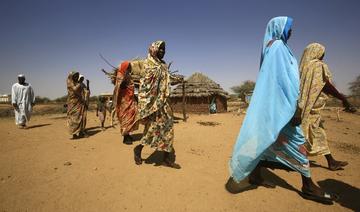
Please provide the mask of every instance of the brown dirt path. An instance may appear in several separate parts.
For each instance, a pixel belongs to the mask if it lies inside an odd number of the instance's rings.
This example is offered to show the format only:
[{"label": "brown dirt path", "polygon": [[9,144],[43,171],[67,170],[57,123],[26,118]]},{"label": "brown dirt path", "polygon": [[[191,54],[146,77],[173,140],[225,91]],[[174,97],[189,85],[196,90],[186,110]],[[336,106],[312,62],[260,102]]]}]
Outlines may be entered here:
[{"label": "brown dirt path", "polygon": [[[109,128],[104,133],[97,128],[98,123],[94,113],[89,113],[88,127],[92,135],[89,139],[71,140],[66,130],[65,121],[62,115],[54,115],[34,116],[27,130],[19,130],[15,127],[14,120],[9,118],[0,119],[0,211],[173,211],[344,211],[360,210],[360,142],[360,115],[342,114],[343,121],[337,122],[335,113],[325,112],[325,124],[333,153],[337,159],[351,162],[343,171],[332,172],[320,166],[327,166],[324,157],[310,158],[317,161],[318,167],[312,167],[312,174],[315,181],[341,195],[339,202],[330,207],[302,199],[297,192],[301,187],[300,176],[296,173],[290,173],[279,170],[269,172],[268,176],[278,185],[275,189],[260,188],[235,195],[228,193],[224,188],[228,175],[228,161],[243,118],[230,113],[213,115],[191,115],[187,123],[180,121],[175,125],[175,144],[177,161],[183,168],[176,170],[161,166],[156,166],[152,163],[160,160],[162,155],[158,153],[152,154],[152,149],[144,148],[143,158],[148,158],[149,163],[137,167],[133,161],[133,146],[123,145],[118,129]],[[197,122],[217,122],[216,126],[203,126]],[[69,167],[63,164],[71,161]]]}]

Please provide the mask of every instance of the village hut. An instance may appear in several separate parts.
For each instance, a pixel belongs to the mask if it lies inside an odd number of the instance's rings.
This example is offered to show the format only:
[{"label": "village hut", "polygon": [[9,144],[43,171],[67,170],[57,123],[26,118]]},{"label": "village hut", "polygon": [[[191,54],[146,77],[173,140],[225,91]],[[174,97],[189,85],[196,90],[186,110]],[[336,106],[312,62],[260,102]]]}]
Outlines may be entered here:
[{"label": "village hut", "polygon": [[[227,112],[227,100],[229,97],[228,93],[221,88],[220,85],[215,82],[208,77],[201,73],[196,72],[187,79],[185,83],[185,105],[187,113],[210,113],[210,104],[215,102],[216,106],[216,112]],[[183,89],[181,84],[172,90],[170,97],[171,99],[171,104],[174,112],[182,112],[183,106]]]}]

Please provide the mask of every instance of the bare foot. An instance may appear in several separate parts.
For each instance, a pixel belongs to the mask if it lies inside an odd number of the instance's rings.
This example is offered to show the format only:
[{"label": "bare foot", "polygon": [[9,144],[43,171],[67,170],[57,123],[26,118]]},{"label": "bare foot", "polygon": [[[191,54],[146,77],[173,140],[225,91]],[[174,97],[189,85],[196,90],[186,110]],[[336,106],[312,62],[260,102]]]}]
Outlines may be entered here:
[{"label": "bare foot", "polygon": [[248,178],[246,178],[239,182],[237,182],[231,177],[230,176],[226,184],[225,185],[225,189],[229,192],[233,194],[235,194],[243,192],[249,190],[256,189],[257,187],[256,185],[250,184]]},{"label": "bare foot", "polygon": [[333,171],[339,170],[346,166],[347,164],[348,166],[348,162],[344,161],[337,161],[335,160],[329,163],[329,169]]},{"label": "bare foot", "polygon": [[329,205],[332,205],[334,200],[335,202],[339,197],[336,195],[327,193],[313,182],[311,178],[309,177],[302,176],[303,185],[302,187],[302,191],[300,194],[303,198],[321,203]]},{"label": "bare foot", "polygon": [[253,185],[259,186],[263,186],[267,188],[274,188],[277,186],[274,183],[267,181],[261,176],[261,167],[259,164],[252,172],[249,176],[249,183]]}]

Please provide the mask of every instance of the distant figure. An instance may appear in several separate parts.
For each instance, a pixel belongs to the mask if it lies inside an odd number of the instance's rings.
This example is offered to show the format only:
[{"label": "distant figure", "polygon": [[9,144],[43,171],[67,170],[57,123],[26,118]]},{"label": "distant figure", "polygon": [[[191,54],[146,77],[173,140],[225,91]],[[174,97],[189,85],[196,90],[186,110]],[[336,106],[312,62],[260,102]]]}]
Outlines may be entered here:
[{"label": "distant figure", "polygon": [[230,171],[231,175],[226,188],[232,193],[232,185],[236,187],[247,180],[250,184],[243,188],[260,186],[269,187],[275,187],[273,183],[265,180],[261,173],[261,168],[278,168],[297,171],[302,177],[302,189],[301,196],[306,199],[321,202],[325,204],[333,204],[333,201],[336,197],[325,192],[312,181],[310,170],[310,166],[305,147],[305,140],[300,125],[297,101],[299,97],[299,90],[300,84],[298,66],[297,61],[287,43],[291,35],[292,19],[288,17],[277,17],[270,20],[267,26],[263,42],[259,74],[246,116],[243,122],[240,133],[237,139],[230,162]]},{"label": "distant figure", "polygon": [[331,82],[332,80],[332,75],[327,65],[323,60],[325,53],[325,47],[318,43],[311,43],[305,48],[300,65],[300,78],[301,83],[300,90],[300,105],[302,108],[302,128],[307,142],[305,146],[309,155],[315,156],[320,155],[324,155],[327,160],[329,169],[334,171],[340,169],[349,163],[345,161],[338,161],[333,158],[328,145],[326,133],[324,129],[323,122],[321,115],[321,110],[325,107],[329,94],[342,101],[345,111],[352,112],[356,111],[347,100],[334,86]]},{"label": "distant figure", "polygon": [[214,114],[218,112],[217,111],[216,98],[214,97],[211,102],[209,108],[209,110],[210,114]]},{"label": "distant figure", "polygon": [[99,96],[97,104],[96,112],[96,116],[99,118],[101,125],[101,129],[104,131],[105,130],[104,123],[106,119],[106,110],[107,112],[106,104],[106,100],[103,96]]},{"label": "distant figure", "polygon": [[111,100],[107,101],[106,106],[107,113],[108,111],[110,115],[110,126],[113,127],[114,127],[115,115],[116,111],[114,107],[113,102],[114,101]]},{"label": "distant figure", "polygon": [[138,97],[139,105],[138,103],[140,119],[145,121],[145,127],[142,139],[141,140],[141,144],[134,148],[134,159],[136,164],[138,165],[142,164],[141,152],[144,145],[148,145],[156,150],[164,152],[164,157],[163,164],[166,166],[179,169],[181,167],[170,158],[170,153],[174,153],[173,143],[174,139],[174,129],[173,127],[174,123],[172,110],[169,103],[170,85],[172,79],[169,72],[168,67],[163,58],[165,54],[165,41],[157,41],[152,43],[149,49],[149,53],[147,58],[144,62],[144,70],[140,79],[140,84]]},{"label": "distant figure", "polygon": [[67,125],[69,129],[69,133],[71,134],[73,139],[84,137],[89,137],[85,132],[86,118],[86,111],[87,103],[85,97],[86,91],[84,87],[79,81],[79,72],[70,72],[67,78],[67,89],[68,93],[67,102]]},{"label": "distant figure", "polygon": [[15,122],[19,129],[23,129],[26,127],[26,123],[31,120],[30,119],[32,110],[32,108],[35,104],[35,97],[34,92],[30,84],[25,82],[25,77],[23,74],[19,74],[21,75],[18,75],[18,83],[13,84],[11,98],[12,96],[12,106],[14,107],[15,113]]}]

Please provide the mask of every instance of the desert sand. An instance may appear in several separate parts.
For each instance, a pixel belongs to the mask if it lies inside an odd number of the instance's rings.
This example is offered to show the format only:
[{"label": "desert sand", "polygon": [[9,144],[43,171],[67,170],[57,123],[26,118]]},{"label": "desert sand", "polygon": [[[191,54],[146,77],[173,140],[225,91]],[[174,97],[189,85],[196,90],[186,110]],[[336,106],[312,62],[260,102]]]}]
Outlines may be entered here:
[{"label": "desert sand", "polygon": [[[277,185],[275,189],[261,187],[235,195],[228,192],[223,188],[229,176],[228,162],[244,116],[231,113],[211,115],[196,115],[190,114],[187,123],[179,119],[175,125],[175,139],[176,159],[182,168],[178,170],[158,165],[163,155],[145,146],[142,156],[147,162],[140,166],[135,165],[133,159],[133,149],[137,142],[132,145],[124,145],[118,127],[110,128],[102,132],[94,112],[89,112],[87,126],[90,137],[73,141],[68,134],[63,114],[33,116],[28,129],[24,130],[17,129],[12,118],[0,118],[0,211],[326,211],[360,211],[360,115],[341,113],[342,121],[336,121],[336,112],[324,111],[325,124],[332,153],[339,160],[346,160],[350,163],[345,169],[334,172],[327,169],[325,157],[311,157],[314,163],[311,169],[313,179],[320,185],[330,191],[340,195],[339,201],[331,206],[324,205],[303,199],[298,193],[301,188],[301,179],[299,173],[280,170],[270,170],[265,172],[265,176]],[[142,127],[135,134],[136,138],[140,139]],[[210,126],[198,124],[202,122],[211,122]]]}]

